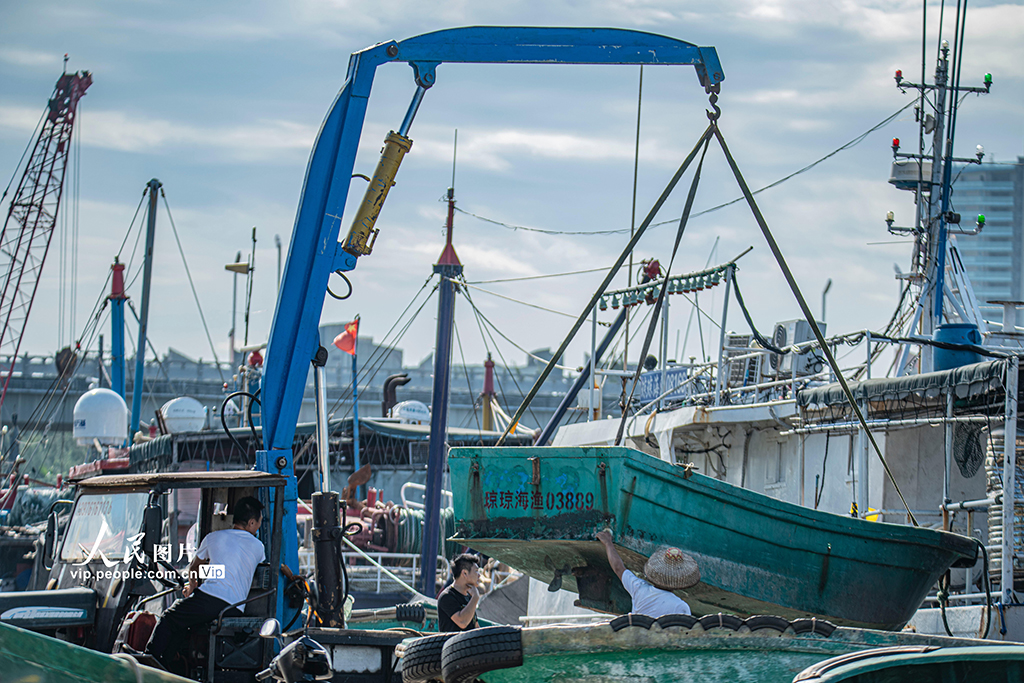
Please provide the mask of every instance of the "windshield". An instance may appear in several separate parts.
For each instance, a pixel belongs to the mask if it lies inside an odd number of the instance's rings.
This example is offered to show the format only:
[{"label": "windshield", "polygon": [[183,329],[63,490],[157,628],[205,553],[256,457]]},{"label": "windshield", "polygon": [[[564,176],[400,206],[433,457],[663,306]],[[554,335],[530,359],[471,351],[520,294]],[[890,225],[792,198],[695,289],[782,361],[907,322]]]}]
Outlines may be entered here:
[{"label": "windshield", "polygon": [[62,560],[71,562],[104,561],[109,565],[124,560],[126,547],[130,551],[133,539],[142,529],[143,512],[149,498],[146,492],[134,493],[85,495],[79,499],[74,509],[60,556]]}]

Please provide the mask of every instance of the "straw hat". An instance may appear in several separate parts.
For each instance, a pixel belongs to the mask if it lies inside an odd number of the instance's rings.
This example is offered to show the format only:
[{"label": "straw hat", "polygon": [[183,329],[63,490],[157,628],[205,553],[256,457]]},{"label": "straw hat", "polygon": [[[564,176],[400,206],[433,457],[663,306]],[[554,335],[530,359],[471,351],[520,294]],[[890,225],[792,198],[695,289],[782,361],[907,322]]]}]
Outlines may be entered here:
[{"label": "straw hat", "polygon": [[676,547],[663,547],[654,553],[647,562],[644,569],[644,574],[648,581],[657,587],[666,590],[674,590],[688,588],[700,582],[700,572],[695,560]]}]

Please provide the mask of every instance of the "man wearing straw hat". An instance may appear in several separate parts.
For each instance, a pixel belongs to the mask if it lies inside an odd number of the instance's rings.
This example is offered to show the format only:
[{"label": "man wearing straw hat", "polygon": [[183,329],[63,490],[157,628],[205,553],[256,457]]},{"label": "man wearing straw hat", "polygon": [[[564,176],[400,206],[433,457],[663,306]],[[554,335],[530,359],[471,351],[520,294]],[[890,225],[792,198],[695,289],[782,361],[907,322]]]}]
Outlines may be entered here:
[{"label": "man wearing straw hat", "polygon": [[609,564],[621,581],[632,600],[632,613],[657,618],[670,614],[691,614],[687,603],[670,591],[688,588],[699,582],[700,572],[693,558],[674,547],[662,547],[648,559],[644,569],[645,581],[626,568],[613,544],[612,530],[606,528],[595,536],[604,546]]}]

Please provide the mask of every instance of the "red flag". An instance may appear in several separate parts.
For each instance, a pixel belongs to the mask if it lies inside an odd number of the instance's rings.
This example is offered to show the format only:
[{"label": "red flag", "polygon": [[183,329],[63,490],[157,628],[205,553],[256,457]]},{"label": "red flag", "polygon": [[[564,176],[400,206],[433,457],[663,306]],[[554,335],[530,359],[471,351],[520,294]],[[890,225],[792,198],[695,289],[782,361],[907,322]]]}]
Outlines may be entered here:
[{"label": "red flag", "polygon": [[336,337],[333,341],[334,345],[343,351],[351,355],[355,355],[356,349],[356,342],[358,333],[359,317],[355,320],[345,325],[345,331]]}]

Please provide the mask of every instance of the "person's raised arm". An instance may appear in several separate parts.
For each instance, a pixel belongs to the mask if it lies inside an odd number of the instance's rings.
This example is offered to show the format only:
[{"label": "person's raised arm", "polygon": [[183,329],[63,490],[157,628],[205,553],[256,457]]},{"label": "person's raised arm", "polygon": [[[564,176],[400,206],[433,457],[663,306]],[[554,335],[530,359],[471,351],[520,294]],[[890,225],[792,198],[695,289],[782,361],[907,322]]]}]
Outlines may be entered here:
[{"label": "person's raised arm", "polygon": [[611,530],[607,528],[596,534],[596,538],[601,542],[605,549],[606,555],[611,568],[620,580],[626,568],[623,563],[613,544],[613,538]]},{"label": "person's raised arm", "polygon": [[475,610],[478,604],[480,597],[479,591],[476,585],[470,584],[468,588],[470,595],[470,600],[459,612],[452,614],[451,619],[461,629],[466,629],[472,622],[475,616]]}]

